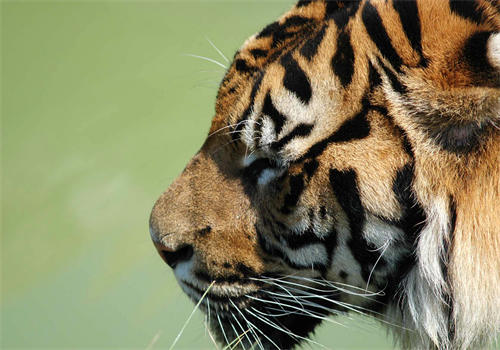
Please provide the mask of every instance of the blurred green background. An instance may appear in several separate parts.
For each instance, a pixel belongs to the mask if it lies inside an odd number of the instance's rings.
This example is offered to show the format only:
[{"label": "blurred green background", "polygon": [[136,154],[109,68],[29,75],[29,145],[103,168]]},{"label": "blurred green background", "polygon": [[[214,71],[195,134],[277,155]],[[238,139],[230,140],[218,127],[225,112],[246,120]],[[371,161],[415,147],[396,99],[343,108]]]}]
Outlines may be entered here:
[{"label": "blurred green background", "polygon": [[[229,58],[247,37],[275,19],[292,5],[292,1],[203,1],[153,2],[83,1],[75,2],[3,1],[1,5],[2,188],[1,287],[1,346],[5,349],[103,349],[162,349],[169,347],[193,307],[177,285],[170,270],[159,258],[150,241],[147,223],[151,206],[200,146],[209,128],[218,83],[224,70],[212,63],[184,55],[194,54],[222,60],[205,38],[212,40]],[[347,327],[328,324],[319,329],[316,340],[333,349],[390,349],[384,331],[373,320],[340,319]],[[175,348],[214,349],[205,333],[201,315],[197,313]]]}]

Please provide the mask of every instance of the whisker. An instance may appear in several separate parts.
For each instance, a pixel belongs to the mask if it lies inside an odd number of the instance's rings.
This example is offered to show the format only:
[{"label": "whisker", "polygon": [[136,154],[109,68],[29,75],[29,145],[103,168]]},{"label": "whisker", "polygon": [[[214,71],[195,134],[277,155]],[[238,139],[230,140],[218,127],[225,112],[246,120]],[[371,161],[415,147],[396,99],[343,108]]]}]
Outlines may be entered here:
[{"label": "whisker", "polygon": [[204,38],[209,42],[209,43],[220,55],[227,63],[229,63],[229,59],[223,54],[221,50],[217,48],[213,42],[207,37]]},{"label": "whisker", "polygon": [[[294,298],[297,302],[297,303],[301,304],[300,303],[295,297],[293,294],[291,294],[289,290],[282,286],[277,283],[272,282],[270,283],[280,288],[286,292],[290,297]],[[275,292],[267,291],[266,291],[267,293],[272,294]],[[275,293],[278,294],[280,293]]]},{"label": "whisker", "polygon": [[226,344],[229,345],[230,343],[228,339],[225,331],[221,321],[218,313],[216,311],[216,315],[218,320],[219,326],[220,324],[221,331],[225,340]]},{"label": "whisker", "polygon": [[[246,332],[245,330],[241,324],[238,320],[236,316],[231,312],[232,315],[236,322],[240,328],[244,333],[245,337],[250,345],[250,347],[253,343],[250,339],[248,335],[249,330],[250,332],[251,326]],[[242,347],[246,348],[243,346],[243,342],[242,345]]]},{"label": "whisker", "polygon": [[223,145],[222,145],[212,152],[211,155],[214,155],[215,154],[223,148],[233,143],[240,141],[239,137],[238,139],[232,140],[229,142]]},{"label": "whisker", "polygon": [[246,119],[237,123],[231,124],[230,124],[219,129],[209,134],[207,137],[210,137],[223,130],[229,128],[233,127],[234,128],[238,127],[240,124],[252,122],[258,122],[250,119]]},{"label": "whisker", "polygon": [[[271,327],[276,329],[286,334],[287,334],[296,339],[299,337],[292,332],[287,329],[280,326],[275,323],[264,317],[261,317],[256,315],[249,310],[245,310],[252,316]],[[252,307],[251,309],[255,311],[256,311],[256,309]]]},{"label": "whisker", "polygon": [[[312,298],[315,298],[327,301],[328,302],[341,306],[351,311],[358,313],[362,315],[367,315],[359,309],[371,312],[374,312],[370,310],[359,306],[358,306],[346,303],[332,299],[330,299],[324,296],[318,295],[299,289],[291,287],[290,286],[290,290],[292,290],[295,292],[303,294]],[[305,302],[315,304],[320,308],[325,308],[324,306],[320,305],[317,304],[309,300]],[[330,310],[334,311],[332,309],[326,308],[326,310]]]},{"label": "whisker", "polygon": [[210,330],[208,326],[207,329],[207,330],[209,337],[214,345],[216,349],[217,350],[219,350],[219,348],[214,336],[213,335]]},{"label": "whisker", "polygon": [[[384,316],[384,314],[359,306],[339,301],[333,300],[316,295],[303,290],[298,289],[294,288],[289,288],[299,293],[303,293],[320,299],[324,299],[332,303],[343,307],[349,310],[364,316],[369,316],[360,310],[364,310],[380,316]],[[383,323],[396,327],[401,329],[410,330],[401,325],[396,324],[380,318],[378,320]],[[304,304],[310,303],[314,304],[313,307],[324,308],[324,307],[308,300],[307,302],[304,302]],[[283,297],[287,297],[285,294]]]},{"label": "whisker", "polygon": [[211,317],[210,313],[211,313],[210,307],[210,303],[209,298],[206,299],[207,315],[207,321],[210,326],[210,315]]},{"label": "whisker", "polygon": [[364,289],[368,290],[369,284],[373,273],[378,263],[387,249],[390,245],[390,241],[389,240],[384,244],[385,246],[380,255],[374,264],[370,272],[369,276],[367,280],[366,288]]},{"label": "whisker", "polygon": [[[277,309],[279,308],[276,308],[270,307],[266,305],[266,310],[281,312],[280,314],[276,314],[266,313],[265,314],[272,317],[281,317],[295,314],[299,314],[295,311],[284,311],[283,308]],[[264,315],[264,313],[265,312],[259,311],[259,313],[262,312]]]},{"label": "whisker", "polygon": [[[322,344],[311,339],[298,335],[287,329],[280,326],[266,318],[263,318],[252,313],[251,311],[247,310],[248,313],[255,317],[259,319],[263,322],[276,329],[281,331],[286,334],[290,335],[291,337],[301,339],[319,346],[326,349],[330,349],[329,348]],[[252,310],[256,310],[256,309],[252,307]]]},{"label": "whisker", "polygon": [[[251,322],[247,319],[245,319],[247,323],[257,331],[264,337],[273,345],[279,350],[280,350],[280,347],[273,341],[262,331]],[[238,312],[244,317],[241,311],[238,308]],[[246,312],[249,312],[248,308],[247,310],[246,308]]]},{"label": "whisker", "polygon": [[[243,338],[243,333],[240,335],[239,333],[232,322],[229,322],[236,336],[236,337],[231,343],[230,350],[234,349],[237,345],[241,343],[241,341]],[[241,344],[244,350],[246,350],[246,349],[243,344]],[[234,316],[231,312],[231,314],[234,319]],[[243,328],[242,331],[243,332],[244,332]]]},{"label": "whisker", "polygon": [[[241,335],[239,335],[230,343],[225,347],[221,350],[227,350],[227,349],[231,350],[235,348],[239,343],[239,342],[242,338],[244,334],[243,332]],[[233,328],[234,332],[235,331],[234,326],[230,323]]]},{"label": "whisker", "polygon": [[[264,303],[269,303],[279,305],[283,305],[287,307],[287,308],[291,308],[298,311],[302,312],[302,314],[308,315],[314,318],[318,318],[320,316],[314,314],[313,311],[308,310],[289,304],[284,303],[281,301],[264,300],[262,299],[250,296],[246,296],[252,299],[257,300]],[[334,323],[336,323],[335,321],[331,320]],[[338,323],[337,324],[341,325],[342,324]]]},{"label": "whisker", "polygon": [[[368,297],[384,295],[383,291],[367,293],[365,289],[347,284],[339,282],[328,281],[324,280],[311,279],[306,277],[290,275],[286,277],[288,277],[296,279],[308,281],[314,283],[319,283],[317,284],[323,283],[324,286],[330,286],[330,287],[347,294],[368,298]],[[352,289],[361,291],[364,293],[357,293],[353,291],[343,288],[339,287],[338,285],[344,286],[348,288],[352,288]],[[281,280],[281,282],[290,284],[294,283],[289,281],[285,280]],[[295,284],[296,286],[305,287],[309,287],[299,284]],[[328,292],[328,290],[315,289],[318,291],[323,291]],[[311,286],[307,289],[313,289]]]},{"label": "whisker", "polygon": [[182,334],[187,326],[189,322],[199,307],[202,301],[206,296],[215,283],[215,279],[208,287],[201,297],[197,304],[195,306],[193,310],[186,321],[172,344],[168,350],[172,350]]},{"label": "whisker", "polygon": [[221,63],[216,60],[206,57],[198,55],[192,54],[183,54],[186,56],[197,58],[211,62],[218,65],[219,66],[225,69],[228,69],[228,67]]},{"label": "whisker", "polygon": [[150,343],[146,349],[147,350],[151,350],[159,339],[161,334],[161,330],[159,330],[152,339]]},{"label": "whisker", "polygon": [[254,327],[248,320],[244,315],[244,314],[240,312],[238,308],[235,307],[234,302],[233,305],[240,314],[243,319],[247,324],[248,327],[249,325],[249,329],[250,333],[255,340],[251,348],[252,349],[254,348],[257,343],[261,349],[263,349],[263,345],[260,340],[258,336],[255,331]]}]

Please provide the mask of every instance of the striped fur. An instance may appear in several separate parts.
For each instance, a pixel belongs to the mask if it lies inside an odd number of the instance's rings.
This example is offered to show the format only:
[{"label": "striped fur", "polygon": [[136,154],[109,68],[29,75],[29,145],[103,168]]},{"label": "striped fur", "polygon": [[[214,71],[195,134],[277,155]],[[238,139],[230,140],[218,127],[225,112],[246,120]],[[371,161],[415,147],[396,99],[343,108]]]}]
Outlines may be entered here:
[{"label": "striped fur", "polygon": [[484,347],[500,332],[500,73],[500,7],[496,0],[459,1],[427,0],[301,1],[281,18],[247,40],[236,55],[221,84],[209,137],[181,174],[155,204],[150,221],[152,239],[165,261],[172,266],[182,288],[196,302],[213,280],[215,284],[201,305],[209,316],[212,311],[211,326],[222,343],[241,335],[240,346],[256,345],[261,348],[289,348],[304,340],[327,315],[350,311],[368,313],[391,325],[400,346],[406,349],[466,349]]}]

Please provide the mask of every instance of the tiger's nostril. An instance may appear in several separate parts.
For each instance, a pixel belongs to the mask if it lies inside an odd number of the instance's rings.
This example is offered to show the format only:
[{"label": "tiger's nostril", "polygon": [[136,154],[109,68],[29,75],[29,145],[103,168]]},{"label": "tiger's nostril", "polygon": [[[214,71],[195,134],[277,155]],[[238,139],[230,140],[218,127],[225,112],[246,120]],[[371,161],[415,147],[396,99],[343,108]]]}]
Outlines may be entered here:
[{"label": "tiger's nostril", "polygon": [[161,250],[160,254],[161,254],[163,258],[166,262],[171,268],[175,268],[178,263],[189,260],[192,257],[193,253],[193,249],[191,245],[185,245],[174,251]]}]

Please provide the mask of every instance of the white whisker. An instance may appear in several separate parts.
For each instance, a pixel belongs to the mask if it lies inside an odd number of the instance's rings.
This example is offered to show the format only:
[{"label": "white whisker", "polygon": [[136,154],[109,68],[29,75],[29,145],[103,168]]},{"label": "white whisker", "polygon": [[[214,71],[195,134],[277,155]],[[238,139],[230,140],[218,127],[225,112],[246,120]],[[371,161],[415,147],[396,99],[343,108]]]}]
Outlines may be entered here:
[{"label": "white whisker", "polygon": [[218,313],[216,311],[216,316],[218,320],[219,326],[220,324],[221,331],[225,340],[226,344],[227,345],[231,344],[230,343],[228,339],[225,331],[221,321]]},{"label": "white whisker", "polygon": [[368,291],[369,284],[373,273],[378,263],[387,249],[390,245],[390,240],[388,240],[385,244],[381,246],[381,247],[385,246],[382,251],[380,255],[374,264],[370,272],[369,276],[367,280],[366,288],[364,288]]},{"label": "white whisker", "polygon": [[225,69],[229,68],[228,67],[221,63],[213,59],[206,57],[198,55],[192,54],[183,54],[186,56],[197,58],[211,62],[218,65],[219,66]]},{"label": "white whisker", "polygon": [[[241,343],[241,341],[243,338],[243,333],[239,334],[234,325],[232,322],[229,322],[229,323],[233,330],[236,336],[234,340],[231,342],[230,346],[230,350],[234,349],[237,345]],[[244,350],[246,350],[246,349],[242,343],[241,345]],[[234,316],[231,312],[231,314],[234,319]],[[243,328],[242,331],[243,332],[244,332]]]},{"label": "white whisker", "polygon": [[[245,335],[245,337],[250,345],[254,344],[253,343],[250,339],[248,335],[249,330],[250,332],[251,327],[249,328],[245,331],[245,330],[241,324],[238,320],[236,316],[231,312],[232,315],[236,322],[240,328],[244,333],[241,333]],[[242,343],[242,347],[245,348],[243,345]]]},{"label": "white whisker", "polygon": [[213,42],[207,37],[204,38],[209,42],[209,43],[219,54],[227,63],[229,63],[229,59],[223,54],[221,50],[217,48]]},{"label": "white whisker", "polygon": [[[329,348],[320,343],[313,340],[296,334],[287,329],[280,326],[266,318],[263,318],[252,313],[251,311],[247,310],[248,313],[257,318],[263,322],[276,329],[281,331],[286,334],[290,335],[291,337],[301,339],[319,346],[326,349],[330,349]],[[256,311],[256,309],[252,307],[252,310]]]},{"label": "white whisker", "polygon": [[208,287],[196,305],[181,329],[171,346],[170,346],[169,350],[172,350],[182,334],[187,326],[189,322],[199,307],[203,300],[215,283],[215,281],[212,281],[212,282]]},{"label": "white whisker", "polygon": [[[279,350],[280,350],[280,347],[273,341],[262,331],[251,322],[247,319],[245,319],[248,324],[260,333],[261,333],[263,337],[264,337]],[[237,309],[240,314],[244,317],[242,313],[239,309]],[[245,311],[249,312],[248,309]]]}]

